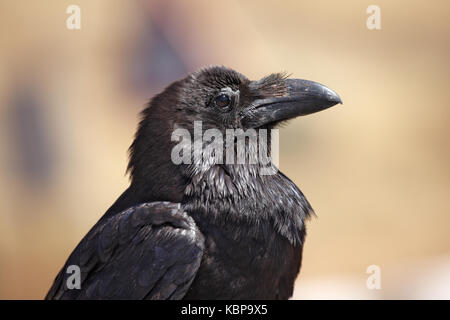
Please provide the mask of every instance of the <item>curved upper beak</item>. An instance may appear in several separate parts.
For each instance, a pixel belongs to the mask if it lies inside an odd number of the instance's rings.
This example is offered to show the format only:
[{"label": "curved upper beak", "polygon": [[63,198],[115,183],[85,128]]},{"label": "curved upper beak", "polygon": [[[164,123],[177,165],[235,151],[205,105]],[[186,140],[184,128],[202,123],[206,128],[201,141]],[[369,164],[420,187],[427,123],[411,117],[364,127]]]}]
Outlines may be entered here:
[{"label": "curved upper beak", "polygon": [[248,108],[242,119],[242,124],[248,128],[255,128],[285,120],[291,119],[295,117],[309,114],[324,110],[338,104],[342,103],[341,99],[337,93],[327,87],[316,82],[298,79],[286,79],[287,93],[283,96],[279,97],[271,97],[255,100]]}]

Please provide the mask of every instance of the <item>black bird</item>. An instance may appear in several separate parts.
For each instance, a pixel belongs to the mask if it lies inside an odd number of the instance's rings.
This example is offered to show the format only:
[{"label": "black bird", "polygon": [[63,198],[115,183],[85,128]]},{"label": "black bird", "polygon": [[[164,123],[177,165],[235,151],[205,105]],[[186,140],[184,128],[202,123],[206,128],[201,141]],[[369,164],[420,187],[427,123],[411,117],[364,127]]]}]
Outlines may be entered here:
[{"label": "black bird", "polygon": [[[173,148],[180,142],[171,135],[177,127],[194,133],[194,121],[202,121],[202,131],[216,129],[225,134],[228,129],[272,129],[279,123],[295,117],[323,110],[341,102],[338,94],[322,85],[311,81],[291,79],[282,74],[273,74],[256,81],[251,81],[241,74],[228,68],[215,66],[202,69],[172,84],[152,99],[144,111],[134,140],[130,148],[129,170],[131,178],[130,186],[116,201],[80,242],[68,259],[47,295],[45,299],[287,299],[292,295],[294,282],[300,269],[305,232],[305,220],[313,211],[307,200],[295,184],[278,170],[273,174],[260,174],[264,165],[259,163],[227,163],[212,153],[210,157],[197,162],[176,164],[171,157]],[[73,280],[70,265],[78,266],[81,272],[80,287],[71,289],[68,283]],[[250,142],[245,140],[245,150],[251,149]],[[237,139],[233,139],[231,148],[236,149]]]}]

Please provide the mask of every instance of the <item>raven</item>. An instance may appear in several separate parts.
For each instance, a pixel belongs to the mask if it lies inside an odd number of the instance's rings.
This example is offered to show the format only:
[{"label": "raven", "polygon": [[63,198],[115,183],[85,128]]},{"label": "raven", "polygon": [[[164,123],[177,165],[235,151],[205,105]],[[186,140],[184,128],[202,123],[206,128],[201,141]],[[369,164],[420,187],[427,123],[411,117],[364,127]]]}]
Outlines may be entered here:
[{"label": "raven", "polygon": [[[262,163],[239,163],[219,161],[216,153],[192,162],[177,164],[170,158],[177,141],[173,137],[174,129],[181,128],[193,133],[196,121],[202,121],[202,133],[211,128],[223,133],[230,129],[253,130],[272,129],[280,123],[295,117],[320,111],[342,102],[334,91],[316,82],[289,78],[283,74],[272,74],[254,82],[234,70],[220,66],[212,66],[199,70],[172,84],[152,99],[142,113],[138,129],[130,149],[129,171],[131,184],[79,243],[56,278],[45,299],[287,299],[292,295],[294,282],[300,270],[305,233],[305,221],[313,212],[307,200],[295,184],[278,170],[271,174],[261,174]],[[77,266],[80,273],[78,286],[69,285],[74,275],[68,271],[70,266]],[[237,149],[238,140],[231,141],[231,149]],[[251,149],[250,142],[245,139],[244,150]]]}]

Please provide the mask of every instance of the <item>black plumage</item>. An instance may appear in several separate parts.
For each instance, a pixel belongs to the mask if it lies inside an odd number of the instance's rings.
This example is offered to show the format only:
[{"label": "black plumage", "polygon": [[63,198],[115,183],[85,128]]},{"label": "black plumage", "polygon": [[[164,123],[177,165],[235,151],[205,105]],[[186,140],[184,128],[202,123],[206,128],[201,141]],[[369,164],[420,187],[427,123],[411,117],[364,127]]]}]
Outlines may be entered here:
[{"label": "black plumage", "polygon": [[[287,78],[281,74],[274,74],[257,81],[251,81],[241,74],[225,67],[209,67],[198,71],[172,84],[161,93],[153,98],[143,113],[135,139],[130,148],[130,160],[128,168],[131,178],[130,186],[117,200],[82,240],[70,256],[47,295],[47,299],[285,299],[292,295],[294,281],[300,269],[305,235],[305,221],[312,212],[311,206],[296,185],[279,171],[271,175],[261,175],[262,163],[229,164],[211,157],[189,164],[175,164],[171,159],[171,150],[177,142],[172,139],[174,128],[183,128],[193,133],[194,121],[202,121],[202,130],[216,129],[225,134],[227,129],[271,129],[281,122],[297,116],[319,111],[341,102],[336,93],[318,83]],[[81,271],[81,289],[68,289],[66,282],[69,276],[66,272],[68,265],[78,265]],[[250,142],[245,142],[245,151],[251,151]]]}]

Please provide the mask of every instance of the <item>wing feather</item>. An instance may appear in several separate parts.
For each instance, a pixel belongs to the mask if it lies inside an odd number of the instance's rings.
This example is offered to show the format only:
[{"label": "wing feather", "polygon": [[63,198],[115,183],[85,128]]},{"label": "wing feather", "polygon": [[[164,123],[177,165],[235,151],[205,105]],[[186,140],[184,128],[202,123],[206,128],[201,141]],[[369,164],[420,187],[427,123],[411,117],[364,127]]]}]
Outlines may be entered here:
[{"label": "wing feather", "polygon": [[[70,256],[65,265],[56,278],[54,283],[45,299],[179,299],[184,296],[195,276],[200,265],[204,248],[204,238],[192,219],[181,208],[179,204],[167,202],[154,202],[138,205],[97,223],[83,239]],[[67,282],[71,274],[66,272],[69,265],[76,265],[80,267],[81,275],[81,289],[68,289]]]}]

